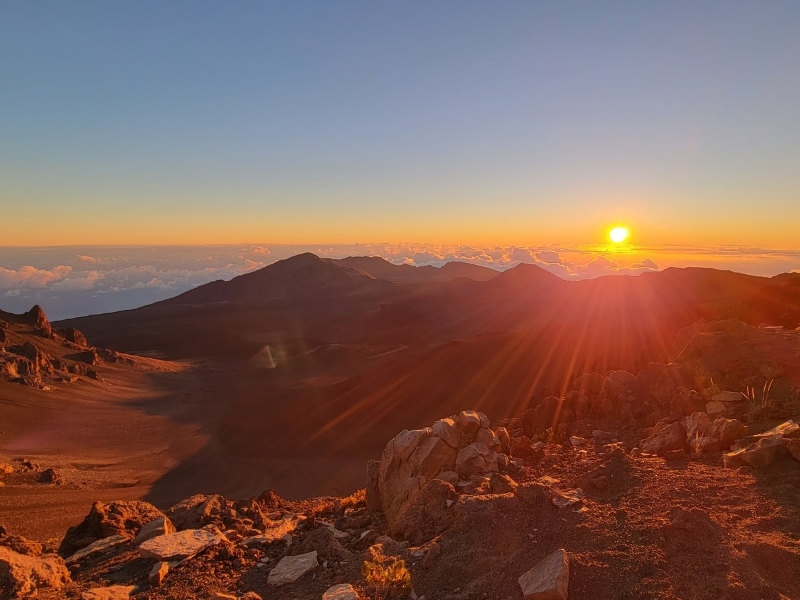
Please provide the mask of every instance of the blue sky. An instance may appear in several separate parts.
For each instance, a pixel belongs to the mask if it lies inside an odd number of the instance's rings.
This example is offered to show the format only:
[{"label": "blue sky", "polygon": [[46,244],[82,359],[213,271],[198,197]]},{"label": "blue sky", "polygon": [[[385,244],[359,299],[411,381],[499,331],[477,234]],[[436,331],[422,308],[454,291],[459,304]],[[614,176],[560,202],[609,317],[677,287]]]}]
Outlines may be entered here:
[{"label": "blue sky", "polygon": [[227,243],[394,243],[589,244],[598,242],[611,222],[629,223],[639,244],[732,244],[798,247],[800,208],[800,4],[796,2],[557,2],[437,2],[373,3],[357,2],[41,2],[6,2],[0,5],[0,197],[3,208],[0,245]]}]

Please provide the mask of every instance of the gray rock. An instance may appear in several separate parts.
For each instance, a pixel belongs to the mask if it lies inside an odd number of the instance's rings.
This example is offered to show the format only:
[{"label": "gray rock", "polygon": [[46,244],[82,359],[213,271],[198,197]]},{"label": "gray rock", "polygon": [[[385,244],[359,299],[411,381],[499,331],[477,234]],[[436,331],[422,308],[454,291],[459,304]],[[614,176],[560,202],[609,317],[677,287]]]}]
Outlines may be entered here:
[{"label": "gray rock", "polygon": [[741,455],[741,459],[747,464],[756,469],[763,469],[770,465],[776,457],[779,449],[785,445],[785,441],[781,438],[769,437],[761,439],[757,442],[748,446],[744,450]]},{"label": "gray rock", "polygon": [[683,424],[686,430],[686,434],[689,440],[710,434],[713,426],[708,414],[701,412],[696,412],[683,419]]},{"label": "gray rock", "polygon": [[715,419],[724,416],[728,411],[728,404],[718,401],[713,401],[706,404],[706,412],[711,419]]},{"label": "gray rock", "polygon": [[468,476],[476,474],[484,474],[490,472],[498,471],[497,457],[496,453],[481,442],[475,442],[463,448],[458,453],[455,464],[455,470],[461,475]]},{"label": "gray rock", "polygon": [[530,570],[521,576],[518,581],[525,600],[567,600],[568,594],[569,572],[569,558],[566,550],[560,549],[555,552],[540,562]]},{"label": "gray rock", "polygon": [[716,402],[729,403],[734,403],[743,402],[745,398],[740,392],[728,391],[722,391],[712,397],[712,401]]},{"label": "gray rock", "polygon": [[467,434],[475,434],[480,428],[482,426],[481,417],[476,411],[468,410],[470,411],[462,411],[456,418],[456,424],[461,431]]},{"label": "gray rock", "polygon": [[279,562],[269,573],[267,581],[268,585],[281,585],[294,582],[304,575],[317,569],[318,566],[316,550],[308,553],[292,556],[285,556]]},{"label": "gray rock", "polygon": [[582,503],[584,496],[584,494],[581,488],[574,488],[576,489],[565,491],[553,490],[551,498],[553,505],[562,510]]},{"label": "gray rock", "polygon": [[332,586],[325,591],[322,596],[322,600],[359,600],[357,593],[351,584],[345,583]]},{"label": "gray rock", "polygon": [[409,463],[413,471],[416,475],[420,475],[428,479],[443,471],[453,469],[456,461],[457,451],[449,445],[443,439],[436,437],[429,437],[422,440],[409,458]]},{"label": "gray rock", "polygon": [[168,562],[184,560],[193,556],[211,546],[227,541],[224,535],[206,530],[187,530],[155,537],[142,543],[139,547],[139,553],[144,558],[149,558]]},{"label": "gray rock", "polygon": [[168,517],[162,516],[144,525],[135,538],[133,543],[137,546],[149,539],[162,535],[170,534],[176,532],[176,529]]},{"label": "gray rock", "polygon": [[641,447],[643,451],[662,456],[669,451],[687,448],[685,428],[679,423],[673,423],[647,438],[641,441]]},{"label": "gray rock", "polygon": [[483,443],[490,449],[498,452],[502,450],[502,446],[498,436],[490,429],[486,427],[482,427],[478,430],[475,441]]},{"label": "gray rock", "polygon": [[160,586],[170,569],[170,563],[161,561],[163,562],[156,563],[148,574],[148,581],[151,585]]},{"label": "gray rock", "polygon": [[441,439],[451,447],[455,449],[459,448],[461,444],[461,433],[457,427],[453,418],[447,418],[438,420],[431,426],[431,435]]},{"label": "gray rock", "polygon": [[733,442],[744,437],[748,434],[748,428],[737,419],[730,419],[719,417],[713,423],[713,427],[710,435],[720,440],[721,448],[729,448]]},{"label": "gray rock", "polygon": [[106,550],[129,542],[129,538],[123,535],[116,535],[98,540],[78,551],[66,559],[65,558],[65,563],[69,565],[77,562],[89,555],[105,551]]},{"label": "gray rock", "polygon": [[793,439],[800,438],[800,426],[792,420],[789,420],[761,434],[759,434],[755,437],[762,438],[776,438]]},{"label": "gray rock", "polygon": [[268,526],[263,534],[249,537],[242,541],[241,544],[246,546],[271,544],[284,539],[285,535],[289,535],[295,531],[301,521],[296,515],[288,515],[282,519],[268,523]]},{"label": "gray rock", "polygon": [[454,486],[454,487],[458,485],[460,477],[455,471],[451,471],[447,470],[449,471],[444,471],[438,474],[434,479],[439,479],[448,483]]},{"label": "gray rock", "polygon": [[83,592],[81,596],[82,600],[127,600],[138,587],[134,585],[125,586],[123,585],[114,585],[112,586],[92,588]]}]

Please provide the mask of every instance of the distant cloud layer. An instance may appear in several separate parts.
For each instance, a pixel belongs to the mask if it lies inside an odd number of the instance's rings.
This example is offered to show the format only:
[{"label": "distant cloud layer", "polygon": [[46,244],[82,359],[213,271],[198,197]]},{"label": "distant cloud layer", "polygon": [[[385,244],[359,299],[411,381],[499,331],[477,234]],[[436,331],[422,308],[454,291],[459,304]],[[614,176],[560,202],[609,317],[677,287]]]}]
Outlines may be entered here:
[{"label": "distant cloud layer", "polygon": [[217,246],[0,248],[0,308],[18,313],[39,302],[53,319],[132,308],[165,299],[214,280],[227,280],[302,252],[312,252],[322,257],[339,258],[357,255],[380,256],[396,264],[440,266],[450,261],[461,261],[504,270],[522,263],[535,264],[565,279],[582,279],[610,275],[634,275],[671,266],[708,266],[760,275],[772,275],[788,271],[800,272],[800,252],[753,248],[640,248],[616,251],[610,248],[498,247],[481,248],[463,245],[389,244],[322,246],[255,245]]}]

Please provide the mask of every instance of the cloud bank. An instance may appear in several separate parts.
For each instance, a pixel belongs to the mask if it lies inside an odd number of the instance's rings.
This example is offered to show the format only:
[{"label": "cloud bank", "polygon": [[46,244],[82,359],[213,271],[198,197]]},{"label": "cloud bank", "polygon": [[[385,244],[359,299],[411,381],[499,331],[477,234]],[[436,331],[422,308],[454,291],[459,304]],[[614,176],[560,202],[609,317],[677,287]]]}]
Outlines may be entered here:
[{"label": "cloud bank", "polygon": [[610,248],[551,247],[478,247],[466,245],[398,244],[370,244],[317,246],[248,244],[215,246],[0,248],[0,308],[20,313],[36,303],[41,304],[53,319],[132,308],[161,300],[214,280],[226,280],[303,252],[312,252],[322,257],[380,256],[396,264],[440,266],[450,261],[462,261],[503,271],[521,263],[534,264],[567,280],[575,280],[611,275],[635,275],[672,266],[708,266],[760,275],[772,275],[783,272],[800,272],[800,251],[753,248],[697,248],[679,247],[637,248],[615,251]]}]

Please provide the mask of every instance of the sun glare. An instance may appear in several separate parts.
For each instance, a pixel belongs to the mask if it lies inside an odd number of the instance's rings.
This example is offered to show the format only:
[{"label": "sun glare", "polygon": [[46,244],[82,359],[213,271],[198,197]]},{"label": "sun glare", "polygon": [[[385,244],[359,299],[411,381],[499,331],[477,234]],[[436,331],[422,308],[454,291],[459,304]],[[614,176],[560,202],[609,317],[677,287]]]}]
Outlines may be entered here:
[{"label": "sun glare", "polygon": [[618,244],[621,243],[627,239],[629,235],[629,229],[625,227],[618,226],[611,229],[609,236],[612,241],[613,242]]}]

